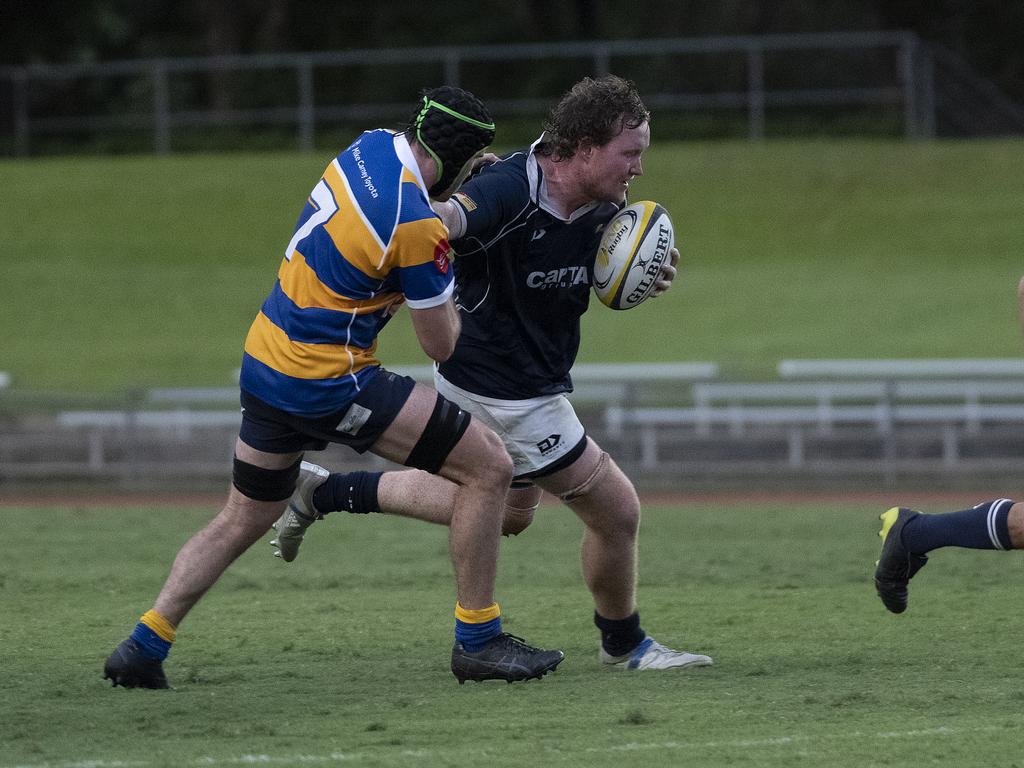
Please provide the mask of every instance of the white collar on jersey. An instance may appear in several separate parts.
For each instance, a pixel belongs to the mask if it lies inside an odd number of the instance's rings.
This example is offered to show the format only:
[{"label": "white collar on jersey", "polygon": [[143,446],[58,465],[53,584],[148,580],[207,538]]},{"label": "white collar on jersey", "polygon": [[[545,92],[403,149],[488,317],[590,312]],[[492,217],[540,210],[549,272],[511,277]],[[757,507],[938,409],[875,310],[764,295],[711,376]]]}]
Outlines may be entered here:
[{"label": "white collar on jersey", "polygon": [[394,145],[397,156],[404,166],[410,170],[415,176],[421,189],[426,193],[427,187],[421,175],[419,167],[405,134],[400,132],[394,135]]},{"label": "white collar on jersey", "polygon": [[530,188],[531,198],[541,209],[560,220],[570,223],[593,210],[600,205],[600,201],[592,201],[576,209],[566,218],[557,209],[548,194],[542,171],[538,163],[535,153],[535,148],[544,139],[544,133],[531,145],[527,157],[526,166]]}]

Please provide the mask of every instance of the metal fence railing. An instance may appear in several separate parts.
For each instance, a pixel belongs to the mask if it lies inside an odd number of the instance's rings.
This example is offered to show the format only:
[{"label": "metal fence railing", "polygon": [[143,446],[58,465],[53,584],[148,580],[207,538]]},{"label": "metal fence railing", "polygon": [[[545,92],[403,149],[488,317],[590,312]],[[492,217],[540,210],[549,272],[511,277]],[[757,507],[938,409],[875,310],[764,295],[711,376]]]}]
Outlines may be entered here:
[{"label": "metal fence railing", "polygon": [[359,50],[265,55],[177,58],[0,68],[0,142],[8,153],[24,156],[38,152],[45,141],[101,133],[135,132],[149,137],[144,147],[161,154],[173,151],[179,133],[191,129],[272,127],[293,134],[294,145],[305,151],[314,148],[317,131],[332,124],[404,118],[411,92],[425,84],[444,82],[464,86],[481,94],[498,117],[542,115],[565,88],[579,77],[615,72],[635,80],[651,109],[688,115],[726,111],[744,121],[749,139],[762,139],[771,114],[795,108],[880,110],[909,138],[928,138],[935,134],[934,74],[927,46],[912,32],[873,32],[601,41]]},{"label": "metal fence railing", "polygon": [[[709,362],[581,364],[573,371],[577,389],[570,397],[587,430],[635,480],[649,486],[678,489],[697,476],[716,483],[734,480],[773,482],[786,477],[808,482],[840,478],[878,481],[890,487],[911,476],[929,484],[969,482],[995,477],[1004,485],[1024,478],[1024,444],[1019,437],[1024,418],[1024,371],[1019,360],[784,360],[778,380],[761,382],[721,381],[719,366]],[[240,421],[237,388],[162,388],[126,393],[122,401],[31,397],[7,390],[0,398],[0,498],[15,484],[36,482],[169,483],[221,482],[227,476]],[[377,470],[395,467],[369,454],[358,456],[343,447],[333,447],[327,455],[332,466]],[[399,370],[427,382],[433,381],[430,366],[412,366]]]}]

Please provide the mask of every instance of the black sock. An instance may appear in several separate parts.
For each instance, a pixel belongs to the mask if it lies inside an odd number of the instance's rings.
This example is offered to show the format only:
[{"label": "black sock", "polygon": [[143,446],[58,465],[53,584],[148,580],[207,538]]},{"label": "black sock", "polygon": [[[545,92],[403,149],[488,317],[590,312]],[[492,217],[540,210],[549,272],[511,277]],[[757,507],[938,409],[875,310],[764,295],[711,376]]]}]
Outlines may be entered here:
[{"label": "black sock", "polygon": [[627,654],[639,645],[645,639],[645,633],[640,626],[639,613],[635,613],[625,619],[615,620],[605,618],[594,612],[594,622],[601,633],[601,644],[605,652],[612,656],[622,656]]},{"label": "black sock", "polygon": [[382,472],[357,471],[349,473],[332,473],[325,482],[314,491],[312,499],[314,507],[322,514],[334,511],[343,511],[362,514],[380,511],[377,493]]}]

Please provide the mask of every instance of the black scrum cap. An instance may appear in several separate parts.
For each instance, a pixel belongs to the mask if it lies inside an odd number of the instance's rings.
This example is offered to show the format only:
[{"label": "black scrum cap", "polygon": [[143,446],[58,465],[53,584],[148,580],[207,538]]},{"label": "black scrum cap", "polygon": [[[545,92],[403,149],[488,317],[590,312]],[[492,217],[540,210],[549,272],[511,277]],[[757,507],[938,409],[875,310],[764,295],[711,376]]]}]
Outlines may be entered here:
[{"label": "black scrum cap", "polygon": [[422,92],[422,105],[414,116],[411,126],[415,131],[416,138],[438,164],[439,178],[429,191],[432,197],[443,192],[451,185],[466,162],[492,142],[495,134],[495,126],[482,102],[470,92],[451,86],[443,86]]}]

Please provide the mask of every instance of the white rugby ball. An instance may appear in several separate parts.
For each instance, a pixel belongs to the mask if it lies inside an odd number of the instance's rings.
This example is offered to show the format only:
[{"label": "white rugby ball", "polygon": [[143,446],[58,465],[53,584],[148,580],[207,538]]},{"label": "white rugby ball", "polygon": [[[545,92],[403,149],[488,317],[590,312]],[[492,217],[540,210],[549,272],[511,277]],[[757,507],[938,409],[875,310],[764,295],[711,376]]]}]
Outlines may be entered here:
[{"label": "white rugby ball", "polygon": [[603,233],[595,260],[592,281],[594,291],[601,302],[612,309],[621,310],[633,308],[650,296],[662,265],[670,260],[670,252],[674,244],[674,229],[667,211],[660,205],[651,201],[641,201],[626,206],[609,221]]}]

